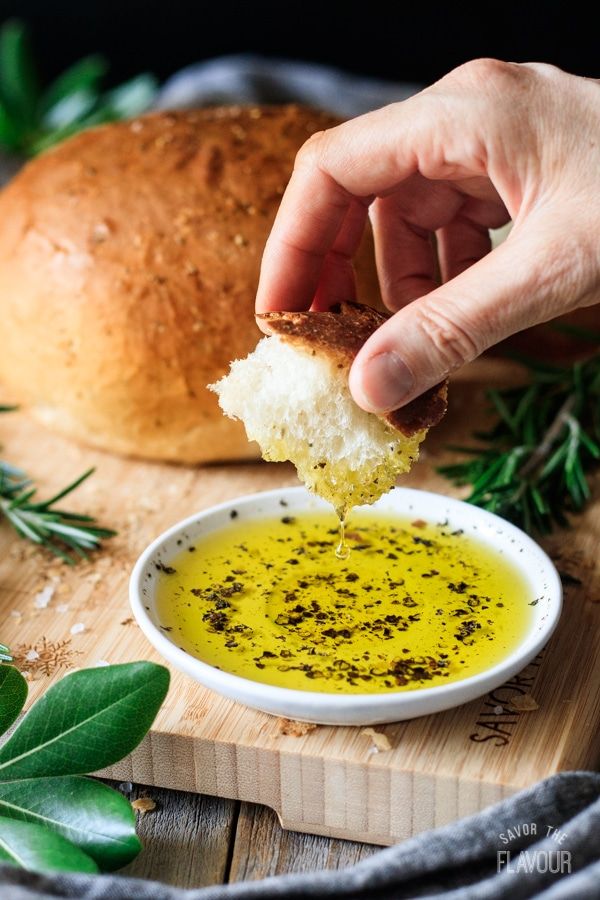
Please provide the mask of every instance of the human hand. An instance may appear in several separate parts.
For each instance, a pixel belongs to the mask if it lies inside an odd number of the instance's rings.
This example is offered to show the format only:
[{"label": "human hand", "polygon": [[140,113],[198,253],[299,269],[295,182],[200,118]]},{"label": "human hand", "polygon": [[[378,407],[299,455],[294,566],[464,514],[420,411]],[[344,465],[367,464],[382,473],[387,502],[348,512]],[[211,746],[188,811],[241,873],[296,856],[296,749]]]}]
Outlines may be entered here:
[{"label": "human hand", "polygon": [[[369,214],[373,226],[377,267],[383,301],[395,314],[368,340],[355,359],[349,378],[354,399],[366,410],[380,413],[402,406],[495,343],[520,330],[600,300],[600,82],[570,75],[544,64],[514,64],[484,59],[465,64],[413,98],[362,116],[312,137],[302,148],[265,249],[256,304],[257,312],[276,310],[325,309],[338,301],[356,298],[352,262]],[[488,230],[511,220],[515,221],[509,238],[491,253]],[[436,233],[442,284],[436,284],[432,233]]]}]

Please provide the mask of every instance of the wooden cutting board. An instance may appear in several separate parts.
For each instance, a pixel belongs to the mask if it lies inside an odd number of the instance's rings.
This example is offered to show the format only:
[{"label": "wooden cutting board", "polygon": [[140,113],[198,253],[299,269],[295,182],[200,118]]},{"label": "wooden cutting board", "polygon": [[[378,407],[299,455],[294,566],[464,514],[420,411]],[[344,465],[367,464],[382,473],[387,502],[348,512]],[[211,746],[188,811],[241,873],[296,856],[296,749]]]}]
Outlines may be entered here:
[{"label": "wooden cutting board", "polygon": [[[600,504],[598,500],[572,530],[553,537],[546,545],[561,571],[570,576],[562,620],[548,647],[525,671],[486,697],[444,713],[377,728],[389,739],[390,749],[376,752],[372,738],[359,728],[320,726],[301,737],[283,733],[281,720],[256,712],[223,698],[174,671],[169,695],[149,735],[131,757],[101,773],[113,778],[266,804],[275,809],[285,828],[385,845],[476,811],[556,771],[597,767],[600,760]],[[30,702],[72,667],[159,658],[129,616],[127,578],[136,556],[164,528],[199,509],[245,493],[297,483],[292,467],[263,463],[190,468],[130,461],[80,447],[52,435],[17,412],[0,418],[1,456],[22,466],[39,480],[41,493],[53,491],[93,464],[98,471],[70,500],[69,506],[90,512],[120,532],[92,562],[68,569],[14,536],[7,526],[0,527],[0,638],[12,647],[19,667],[30,674]],[[404,484],[455,493],[432,469],[449,456],[441,448],[450,443],[464,442],[470,430],[484,424],[483,386],[515,379],[515,369],[507,363],[487,361],[470,366],[453,385],[449,416],[429,437],[421,461]],[[512,710],[510,700],[530,693],[540,708],[526,712]]]}]

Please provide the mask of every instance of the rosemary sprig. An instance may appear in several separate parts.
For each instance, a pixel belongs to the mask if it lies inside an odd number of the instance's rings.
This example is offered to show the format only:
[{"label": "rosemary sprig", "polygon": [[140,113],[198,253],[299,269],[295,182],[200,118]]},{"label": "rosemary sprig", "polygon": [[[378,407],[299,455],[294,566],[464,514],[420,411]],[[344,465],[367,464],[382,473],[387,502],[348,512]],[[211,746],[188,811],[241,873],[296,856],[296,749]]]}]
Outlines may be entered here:
[{"label": "rosemary sprig", "polygon": [[[56,508],[55,504],[73,491],[94,472],[90,469],[55,495],[44,501],[33,501],[36,491],[31,479],[20,469],[5,461],[0,459],[0,517],[4,516],[20,536],[42,546],[69,564],[74,564],[78,558],[87,558],[87,551],[99,548],[102,539],[114,536],[116,531],[97,527],[93,518],[89,516]],[[0,662],[12,660],[9,647],[0,642]],[[18,407],[0,404],[0,413],[13,411]]]},{"label": "rosemary sprig", "polygon": [[32,481],[20,469],[0,460],[0,510],[20,536],[44,547],[69,564],[73,564],[77,558],[87,558],[87,551],[99,548],[102,539],[112,536],[116,533],[109,529],[96,527],[93,517],[57,508],[55,504],[73,491],[93,473],[94,469],[90,469],[47,501],[33,501],[37,492]]},{"label": "rosemary sprig", "polygon": [[[472,485],[467,500],[508,519],[529,532],[548,533],[556,526],[567,526],[569,514],[581,511],[591,496],[589,477],[600,462],[600,353],[565,368],[518,357],[530,370],[530,382],[524,385],[503,390],[488,390],[487,395],[498,417],[497,423],[491,431],[473,435],[481,441],[480,447],[455,447],[451,449],[470,455],[467,460],[437,469],[457,485]],[[587,333],[586,338],[598,344],[598,336]]]},{"label": "rosemary sprig", "polygon": [[75,63],[46,88],[41,88],[27,26],[20,20],[13,19],[4,23],[0,29],[0,148],[31,157],[85,128],[137,115],[150,107],[156,96],[158,85],[153,75],[144,72],[112,90],[102,90],[102,82],[109,68],[106,60],[100,55],[87,56]]}]

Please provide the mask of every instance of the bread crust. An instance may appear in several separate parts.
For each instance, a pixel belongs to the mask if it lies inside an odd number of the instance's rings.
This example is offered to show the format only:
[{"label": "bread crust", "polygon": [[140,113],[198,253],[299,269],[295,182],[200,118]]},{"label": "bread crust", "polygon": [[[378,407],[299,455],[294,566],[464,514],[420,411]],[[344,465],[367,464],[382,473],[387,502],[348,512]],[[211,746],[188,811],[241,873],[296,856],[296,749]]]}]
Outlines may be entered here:
[{"label": "bread crust", "polygon": [[[288,342],[305,351],[325,353],[335,365],[349,371],[355,357],[365,342],[388,318],[385,314],[364,304],[353,302],[341,302],[331,307],[328,311],[286,312],[268,312],[256,315],[266,332],[279,335]],[[447,381],[443,381],[404,406],[382,416],[396,430],[409,437],[438,423],[447,410]]]},{"label": "bread crust", "polygon": [[[254,319],[254,303],[262,251],[299,148],[312,133],[335,125],[339,120],[309,108],[289,107],[231,107],[172,113],[157,113],[83,132],[30,162],[0,194],[0,318],[3,328],[0,356],[0,381],[43,422],[78,440],[114,452],[152,459],[195,462],[258,457],[257,447],[247,442],[242,425],[224,417],[207,385],[225,374],[232,359],[247,356],[261,336]],[[358,266],[359,282],[372,303],[378,302],[372,250],[366,245]]]}]

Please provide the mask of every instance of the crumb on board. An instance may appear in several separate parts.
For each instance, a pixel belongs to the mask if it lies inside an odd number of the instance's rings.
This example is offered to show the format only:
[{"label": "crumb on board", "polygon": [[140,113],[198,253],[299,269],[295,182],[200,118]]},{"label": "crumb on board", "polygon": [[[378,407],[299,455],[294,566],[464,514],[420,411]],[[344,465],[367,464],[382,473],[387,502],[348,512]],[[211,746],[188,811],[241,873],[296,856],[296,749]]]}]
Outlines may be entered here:
[{"label": "crumb on board", "polygon": [[134,811],[138,812],[142,815],[152,811],[156,808],[156,804],[154,800],[149,797],[141,797],[131,801],[131,805]]},{"label": "crumb on board", "polygon": [[427,523],[425,520],[421,519],[417,519],[413,521],[412,520],[411,525],[416,528],[422,528],[426,527]]},{"label": "crumb on board", "polygon": [[373,752],[381,752],[389,750],[393,747],[392,746],[390,741],[386,734],[377,731],[371,727],[361,729],[361,734],[370,737],[372,741],[372,748]]},{"label": "crumb on board", "polygon": [[530,694],[522,694],[514,697],[508,702],[508,706],[513,710],[518,712],[533,711],[538,709],[539,705]]},{"label": "crumb on board", "polygon": [[316,723],[303,722],[280,717],[277,722],[279,734],[288,735],[298,737],[303,736],[315,730],[317,727]]}]

